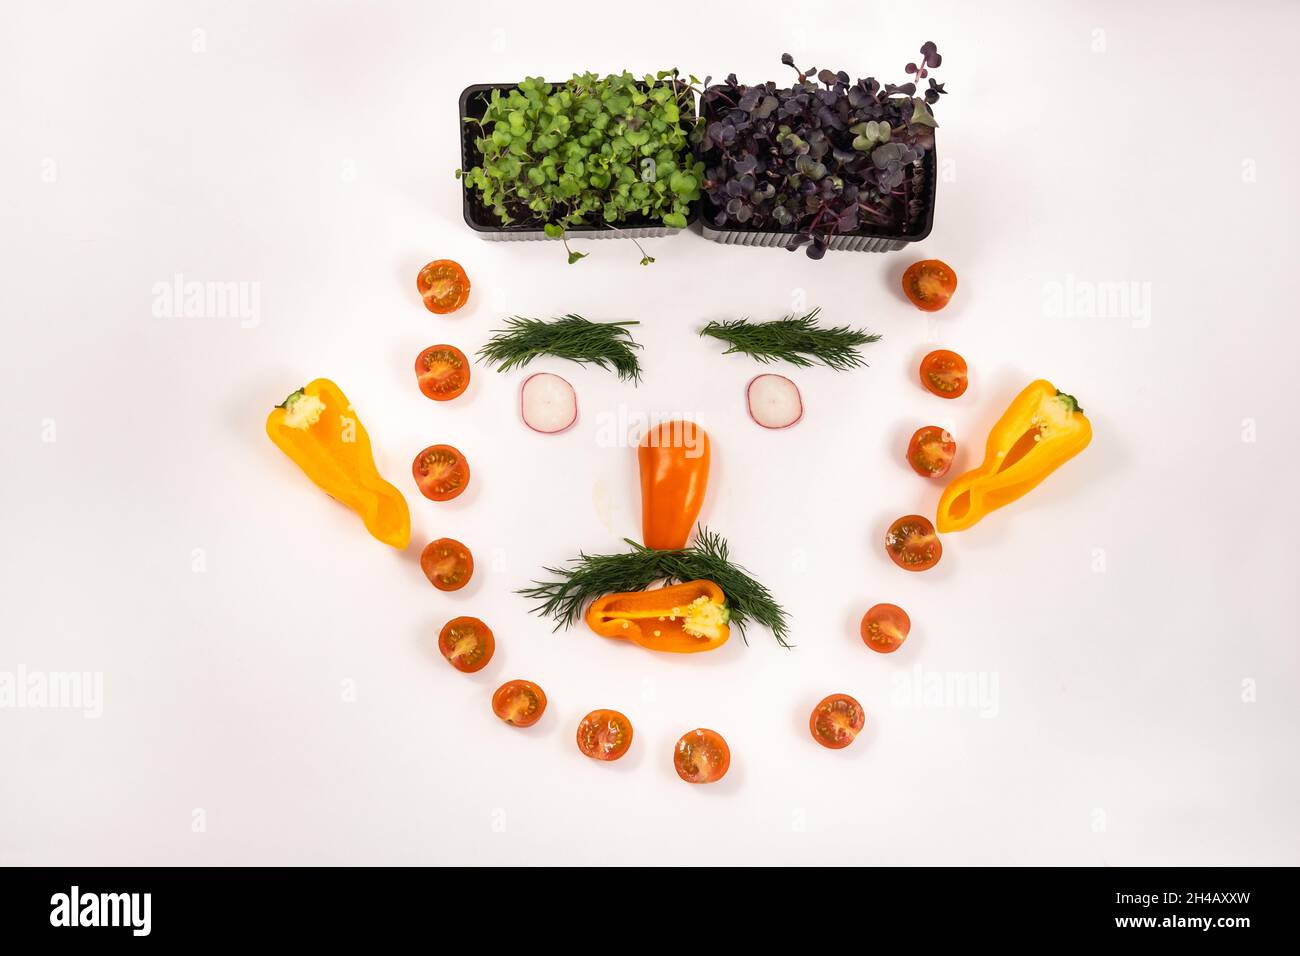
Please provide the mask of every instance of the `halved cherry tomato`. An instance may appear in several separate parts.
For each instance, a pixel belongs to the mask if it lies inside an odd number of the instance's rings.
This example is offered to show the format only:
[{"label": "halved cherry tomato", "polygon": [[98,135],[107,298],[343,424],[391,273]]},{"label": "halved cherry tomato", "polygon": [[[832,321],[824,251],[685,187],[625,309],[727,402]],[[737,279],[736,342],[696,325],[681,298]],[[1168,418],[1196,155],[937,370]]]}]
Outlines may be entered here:
[{"label": "halved cherry tomato", "polygon": [[921,515],[909,515],[898,519],[890,526],[885,537],[885,545],[890,558],[901,568],[911,571],[923,571],[933,567],[939,562],[942,552],[942,545],[931,522]]},{"label": "halved cherry tomato", "polygon": [[907,451],[908,462],[916,473],[924,477],[941,477],[948,472],[956,452],[956,443],[947,431],[937,426],[924,426],[916,431],[910,440]]},{"label": "halved cherry tomato", "polygon": [[891,653],[901,647],[910,632],[910,618],[904,610],[894,604],[877,604],[870,608],[861,620],[860,633],[865,644],[872,649],[881,653]]},{"label": "halved cherry tomato", "polygon": [[442,501],[454,499],[464,491],[470,479],[470,469],[467,461],[458,449],[450,445],[440,444],[427,447],[418,454],[413,463],[413,475],[422,494],[431,500]]},{"label": "halved cherry tomato", "polygon": [[439,651],[459,671],[470,673],[480,670],[488,664],[495,650],[495,641],[492,631],[484,622],[474,617],[463,616],[452,619],[442,629],[439,636]]},{"label": "halved cherry tomato", "polygon": [[833,694],[823,699],[812,712],[810,718],[810,731],[813,739],[823,746],[832,749],[843,749],[852,743],[865,724],[865,714],[860,704],[853,697],[843,694]]},{"label": "halved cherry tomato", "polygon": [[700,728],[688,732],[679,739],[674,750],[674,766],[679,776],[688,783],[705,784],[719,781],[729,769],[730,755],[729,747],[723,737],[713,730]]},{"label": "halved cherry tomato", "polygon": [[938,311],[947,305],[957,286],[957,277],[955,271],[940,259],[920,260],[907,268],[902,279],[902,287],[908,299],[918,308],[925,311]]},{"label": "halved cherry tomato", "polygon": [[470,294],[470,282],[463,268],[453,260],[441,259],[430,262],[421,269],[417,278],[417,287],[428,310],[436,314],[446,314],[457,310],[465,304]]},{"label": "halved cherry tomato", "polygon": [[441,538],[429,543],[423,550],[420,560],[421,569],[432,584],[441,591],[455,591],[464,587],[472,577],[474,566],[472,554],[467,547],[455,539]]},{"label": "halved cherry tomato", "polygon": [[576,737],[578,747],[584,755],[596,760],[611,761],[621,758],[629,749],[633,738],[633,728],[627,717],[619,712],[607,709],[599,709],[588,714],[579,724]]},{"label": "halved cherry tomato", "polygon": [[443,344],[429,347],[420,353],[415,362],[415,370],[420,389],[425,396],[436,401],[448,401],[462,394],[468,386],[470,379],[470,364],[463,352],[454,346]]},{"label": "halved cherry tomato", "polygon": [[968,384],[968,367],[966,361],[957,353],[947,350],[935,350],[926,355],[920,364],[920,378],[924,387],[933,394],[942,398],[950,399],[959,397],[966,391]]},{"label": "halved cherry tomato", "polygon": [[492,708],[495,715],[508,724],[522,728],[532,726],[540,719],[547,705],[546,696],[539,686],[527,680],[511,680],[500,686],[493,695]]}]

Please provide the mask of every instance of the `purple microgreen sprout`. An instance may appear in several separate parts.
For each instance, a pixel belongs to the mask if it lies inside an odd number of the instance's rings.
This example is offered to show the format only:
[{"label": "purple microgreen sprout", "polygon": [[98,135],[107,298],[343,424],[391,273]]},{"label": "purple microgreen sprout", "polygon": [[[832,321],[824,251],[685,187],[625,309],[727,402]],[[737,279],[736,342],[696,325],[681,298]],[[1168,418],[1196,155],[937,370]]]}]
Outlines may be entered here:
[{"label": "purple microgreen sprout", "polygon": [[[782,89],[775,81],[746,87],[732,73],[717,87],[704,80],[701,117],[692,134],[704,163],[702,191],[706,199],[704,214],[716,228],[732,224],[749,229],[789,233],[788,249],[804,248],[809,258],[822,259],[832,237],[871,227],[905,232],[920,215],[923,160],[934,144],[935,117],[931,108],[947,91],[929,75],[943,62],[934,42],[922,44],[919,59],[903,68],[912,79],[902,84],[881,84],[873,77],[853,81],[845,71],[799,67],[789,53],[780,60],[797,74],[794,83]],[[918,81],[927,82],[919,96]]]}]

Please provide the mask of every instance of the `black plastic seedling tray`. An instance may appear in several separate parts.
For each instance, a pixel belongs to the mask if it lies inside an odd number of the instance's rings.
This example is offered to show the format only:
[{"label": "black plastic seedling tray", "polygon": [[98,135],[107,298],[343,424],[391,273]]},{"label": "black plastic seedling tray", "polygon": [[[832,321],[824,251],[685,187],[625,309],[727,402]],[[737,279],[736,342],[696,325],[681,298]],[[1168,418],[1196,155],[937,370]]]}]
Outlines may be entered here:
[{"label": "black plastic seedling tray", "polygon": [[[542,240],[553,238],[546,235],[540,221],[524,221],[503,225],[472,189],[462,181],[464,222],[484,240]],[[485,113],[492,90],[510,91],[519,83],[471,84],[463,90],[459,98],[458,115],[462,153],[461,168],[467,170],[482,163],[482,155],[475,142],[479,135],[477,126],[464,122],[465,118],[481,119]],[[666,226],[658,219],[637,215],[616,224],[617,229],[605,224],[566,227],[566,237],[583,239],[650,238],[674,235],[684,230]],[[701,201],[690,204],[687,216],[688,227],[699,218]],[[691,99],[683,111],[683,123],[694,115],[694,105]]]},{"label": "black plastic seedling tray", "polygon": [[[937,172],[936,150],[930,149],[924,157],[920,169],[914,179],[914,188],[920,192],[921,204],[920,213],[909,229],[904,231],[875,227],[864,227],[854,232],[829,236],[825,245],[831,250],[870,252],[887,252],[900,250],[909,244],[923,240],[929,235],[933,225]],[[721,243],[768,247],[786,247],[796,230],[775,231],[749,228],[734,223],[720,228],[712,226],[711,222],[716,209],[706,195],[702,201],[702,233],[705,238]],[[702,150],[697,148],[697,158],[707,163]],[[711,112],[706,112],[704,119],[708,123],[712,118]]]}]

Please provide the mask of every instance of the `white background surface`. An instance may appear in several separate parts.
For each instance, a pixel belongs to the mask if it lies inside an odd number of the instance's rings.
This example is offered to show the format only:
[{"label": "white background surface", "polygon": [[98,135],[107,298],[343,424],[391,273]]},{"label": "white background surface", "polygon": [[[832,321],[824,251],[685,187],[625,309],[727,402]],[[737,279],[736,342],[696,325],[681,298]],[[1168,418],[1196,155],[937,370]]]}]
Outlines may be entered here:
[{"label": "white background surface", "polygon": [[[1300,863],[1294,389],[1297,129],[1285,107],[1297,71],[1275,42],[1300,26],[1292,4],[1187,4],[854,4],[753,3],[722,31],[690,28],[685,9],[617,25],[612,6],[480,5],[145,2],[117,11],[98,4],[9,3],[0,37],[3,468],[0,472],[0,670],[103,672],[103,718],[66,710],[0,709],[0,863]],[[604,243],[571,269],[556,244],[484,244],[460,220],[456,96],[467,83],[624,68],[785,79],[779,56],[894,81],[927,38],[945,55],[938,149],[945,166],[933,236],[913,252],[805,256],[714,245],[694,234],[652,243],[649,269],[628,244]],[[674,411],[698,415],[714,436],[715,466],[704,518],[789,608],[799,649],[784,652],[762,631],[698,658],[660,657],[577,630],[554,635],[512,591],[579,550],[609,551],[640,531],[635,453],[599,441],[601,422]],[[1079,396],[1095,426],[1095,443],[1025,500],[946,542],[937,570],[910,576],[888,562],[879,541],[893,517],[933,511],[940,488],[910,474],[900,452],[914,427],[937,422],[956,431],[965,468],[1010,397],[1037,376]],[[580,393],[581,422],[558,438],[527,433],[515,411],[520,376],[477,369],[466,397],[440,406],[419,395],[410,366],[420,348],[443,340],[473,351],[508,313],[638,319],[648,379],[636,390],[603,373],[545,361]],[[372,540],[265,439],[264,415],[292,389],[322,374],[340,382],[372,434],[381,470],[409,496],[414,542],[401,556]],[[693,334],[709,318],[779,316],[804,303],[885,335],[862,372],[796,371],[806,419],[787,433],[764,432],[746,419],[742,388],[756,367]],[[259,282],[259,320],[155,318],[152,287],[180,273],[188,280]],[[1052,316],[1047,292],[1068,281],[1149,283],[1150,316]],[[420,498],[408,471],[415,452],[434,441],[457,444],[473,462],[472,490],[445,506]],[[724,784],[689,788],[671,770],[672,742],[696,725],[721,730],[735,758]],[[437,628],[462,612],[485,617],[499,637],[496,658],[479,675],[459,675],[435,654]],[[897,293],[901,268],[922,255],[948,260],[962,279],[954,304],[931,324]],[[996,677],[996,707],[911,707],[899,695],[916,672]],[[611,766],[583,759],[572,743],[579,716],[601,705],[625,710],[637,727],[631,755]],[[868,731],[848,751],[825,751],[807,736],[808,710],[834,691],[852,692],[869,711]],[[427,314],[413,288],[418,267],[438,256],[462,261],[475,283],[470,307],[449,318]],[[444,534],[468,543],[480,569],[467,593],[440,595],[419,574],[419,546]],[[966,397],[944,404],[913,382],[919,356],[940,345],[961,351],[975,371]],[[490,714],[491,689],[515,676],[540,682],[552,704],[536,729],[515,732]],[[885,600],[911,612],[913,638],[892,658],[869,653],[856,634],[862,611]]]}]

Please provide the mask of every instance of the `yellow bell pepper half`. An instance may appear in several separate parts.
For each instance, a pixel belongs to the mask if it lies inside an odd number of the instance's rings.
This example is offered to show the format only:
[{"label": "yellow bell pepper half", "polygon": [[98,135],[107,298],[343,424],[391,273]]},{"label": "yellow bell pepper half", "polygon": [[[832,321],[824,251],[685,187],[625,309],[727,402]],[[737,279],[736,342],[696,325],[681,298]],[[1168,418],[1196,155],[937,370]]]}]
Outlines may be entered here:
[{"label": "yellow bell pepper half", "polygon": [[375,465],[369,436],[338,386],[326,379],[318,379],[288,396],[283,404],[273,409],[267,418],[266,431],[271,440],[302,469],[317,486],[358,514],[373,537],[399,550],[407,548],[410,536],[409,508],[399,490],[380,476]]},{"label": "yellow bell pepper half", "polygon": [[964,530],[973,526],[989,513],[1016,500],[1031,490],[1056,469],[1088,445],[1092,436],[1091,425],[1074,397],[1061,392],[1044,379],[1032,383],[1019,394],[993,428],[987,440],[984,462],[978,467],[955,478],[945,489],[938,505],[936,527],[941,533]]}]

